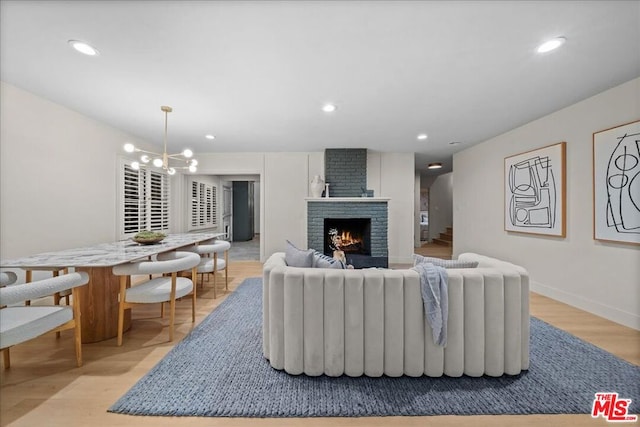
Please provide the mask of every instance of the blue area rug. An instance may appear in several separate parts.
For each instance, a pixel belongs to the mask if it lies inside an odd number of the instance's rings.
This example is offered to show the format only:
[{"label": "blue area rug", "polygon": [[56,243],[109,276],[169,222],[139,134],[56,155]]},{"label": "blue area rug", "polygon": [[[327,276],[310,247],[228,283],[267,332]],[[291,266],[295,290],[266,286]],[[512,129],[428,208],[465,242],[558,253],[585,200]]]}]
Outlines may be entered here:
[{"label": "blue area rug", "polygon": [[272,369],[262,354],[262,311],[261,278],[248,279],[131,389],[110,408],[110,412],[135,415],[236,417],[303,417],[421,415],[540,414],[590,414],[595,392],[618,392],[620,397],[633,400],[628,413],[638,414],[640,407],[640,368],[535,318],[531,318],[531,370],[516,376],[501,377],[421,378],[316,377],[294,376]]}]

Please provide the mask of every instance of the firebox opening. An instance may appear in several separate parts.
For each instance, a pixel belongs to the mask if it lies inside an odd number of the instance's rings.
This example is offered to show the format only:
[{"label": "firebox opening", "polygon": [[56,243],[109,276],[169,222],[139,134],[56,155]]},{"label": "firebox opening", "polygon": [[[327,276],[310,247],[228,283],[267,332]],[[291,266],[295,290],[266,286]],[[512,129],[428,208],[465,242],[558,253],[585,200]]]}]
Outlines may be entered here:
[{"label": "firebox opening", "polygon": [[324,218],[324,232],[325,238],[324,253],[329,256],[333,256],[334,251],[342,251],[346,254],[354,254],[371,255],[371,218]]}]

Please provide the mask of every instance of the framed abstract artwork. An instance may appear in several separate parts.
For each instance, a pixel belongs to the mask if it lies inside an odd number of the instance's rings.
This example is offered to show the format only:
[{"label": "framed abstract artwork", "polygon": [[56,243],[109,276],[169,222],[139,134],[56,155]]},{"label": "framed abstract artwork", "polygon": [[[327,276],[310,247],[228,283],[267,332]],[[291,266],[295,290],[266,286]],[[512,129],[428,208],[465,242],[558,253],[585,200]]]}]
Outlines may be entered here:
[{"label": "framed abstract artwork", "polygon": [[593,133],[593,236],[595,240],[611,241],[634,244],[640,244],[640,119],[633,122]]},{"label": "framed abstract artwork", "polygon": [[508,157],[504,161],[504,226],[506,231],[561,237],[566,237],[566,216],[565,203],[566,197],[565,164],[566,142],[558,143]]}]

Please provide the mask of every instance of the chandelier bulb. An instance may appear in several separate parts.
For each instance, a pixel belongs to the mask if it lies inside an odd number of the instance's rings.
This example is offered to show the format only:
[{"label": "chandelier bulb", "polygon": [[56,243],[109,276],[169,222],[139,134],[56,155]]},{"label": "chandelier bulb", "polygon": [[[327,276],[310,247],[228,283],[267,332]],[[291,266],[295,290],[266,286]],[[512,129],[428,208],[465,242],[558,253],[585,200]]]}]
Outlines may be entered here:
[{"label": "chandelier bulb", "polygon": [[184,157],[189,158],[193,156],[193,154],[192,150],[188,149],[185,149],[182,154],[183,154]]},{"label": "chandelier bulb", "polygon": [[190,172],[195,173],[197,170],[196,166],[192,165],[190,166],[188,167],[190,168],[188,168]]},{"label": "chandelier bulb", "polygon": [[135,147],[134,145],[130,143],[126,143],[124,146],[124,150],[127,152],[131,153],[135,151]]},{"label": "chandelier bulb", "polygon": [[135,170],[139,170],[140,169],[140,165],[139,162],[135,161],[131,163],[131,168]]},{"label": "chandelier bulb", "polygon": [[176,171],[173,167],[169,167],[171,168],[168,168],[167,172],[169,175],[173,175],[177,172]]},{"label": "chandelier bulb", "polygon": [[193,159],[188,163],[192,166],[196,166],[198,165],[198,161],[195,159]]},{"label": "chandelier bulb", "polygon": [[162,167],[163,165],[163,160],[160,158],[155,158],[153,161],[153,165],[157,167]]},{"label": "chandelier bulb", "polygon": [[149,156],[145,154],[140,157],[140,160],[144,163],[149,163],[151,159],[150,158]]}]

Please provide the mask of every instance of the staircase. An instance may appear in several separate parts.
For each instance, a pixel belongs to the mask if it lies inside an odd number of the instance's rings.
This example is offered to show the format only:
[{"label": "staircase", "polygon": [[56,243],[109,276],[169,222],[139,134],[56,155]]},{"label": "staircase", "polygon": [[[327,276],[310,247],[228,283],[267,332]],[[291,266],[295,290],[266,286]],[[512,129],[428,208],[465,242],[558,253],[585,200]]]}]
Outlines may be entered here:
[{"label": "staircase", "polygon": [[440,234],[439,238],[434,238],[432,242],[435,244],[451,247],[452,246],[453,234],[453,228],[451,227],[447,227],[445,232]]}]

